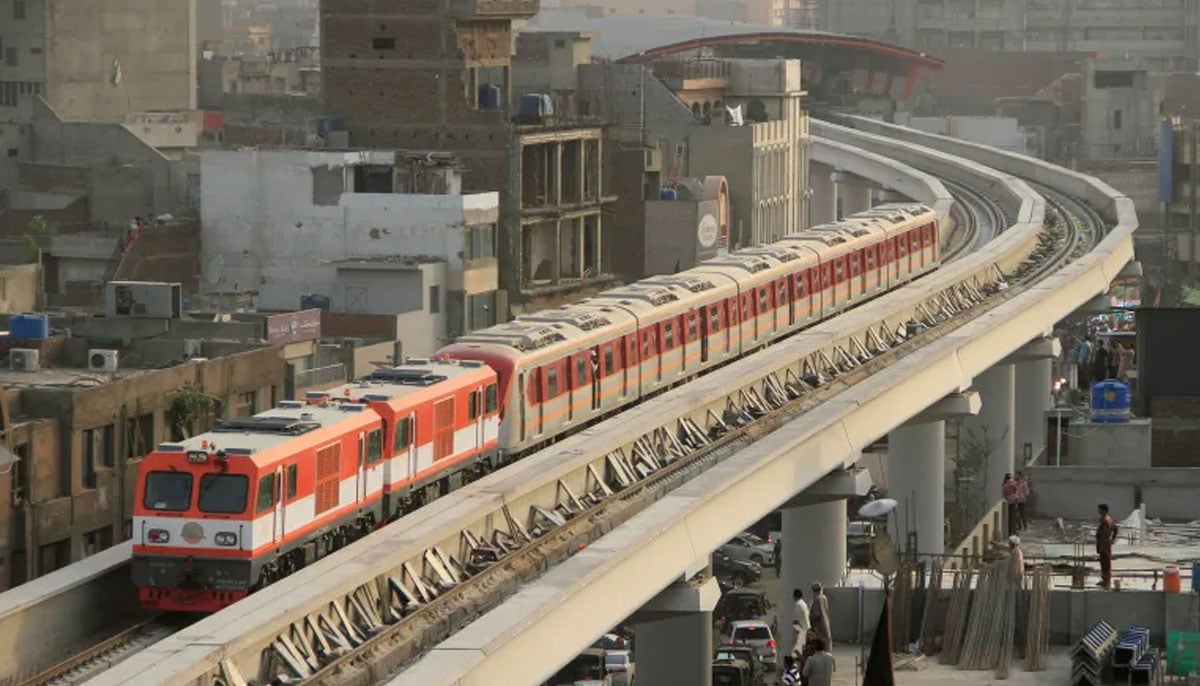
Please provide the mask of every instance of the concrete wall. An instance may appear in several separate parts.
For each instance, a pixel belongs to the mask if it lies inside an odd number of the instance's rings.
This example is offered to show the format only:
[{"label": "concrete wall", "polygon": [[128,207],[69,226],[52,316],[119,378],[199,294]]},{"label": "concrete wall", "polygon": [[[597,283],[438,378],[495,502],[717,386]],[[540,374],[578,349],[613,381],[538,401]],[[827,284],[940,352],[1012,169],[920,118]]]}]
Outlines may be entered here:
[{"label": "concrete wall", "polygon": [[[1151,645],[1163,647],[1168,631],[1195,631],[1195,622],[1193,618],[1200,609],[1200,595],[1191,593],[1171,594],[1154,591],[1127,590],[1117,593],[1052,589],[1050,593],[1050,642],[1054,645],[1074,645],[1098,621],[1107,621],[1120,631],[1132,625],[1143,625],[1151,630]],[[869,644],[882,609],[883,589],[833,588],[826,590],[830,606],[832,634],[835,641]],[[949,600],[949,592],[943,592],[940,606],[944,612]],[[964,671],[962,679],[966,682],[971,680]],[[939,625],[939,631],[944,630],[944,619]]]},{"label": "concrete wall", "polygon": [[[46,60],[48,99],[64,119],[119,122],[129,112],[156,110],[190,110],[196,108],[195,0],[93,0],[83,3],[72,0],[48,0],[46,11]],[[119,65],[120,78],[114,77]]]},{"label": "concrete wall", "polygon": [[4,267],[0,267],[0,312],[18,313],[35,311],[39,306],[41,292],[41,266],[37,264],[23,264]]},{"label": "concrete wall", "polygon": [[[258,290],[260,309],[293,309],[302,293],[334,294],[336,271],[333,260],[419,254],[445,259],[450,270],[461,270],[466,226],[497,221],[498,194],[481,193],[462,196],[346,193],[343,178],[356,154],[314,152],[208,151],[201,154],[202,282],[208,289],[227,291]],[[321,179],[314,196],[314,174]]]},{"label": "concrete wall", "polygon": [[1191,521],[1200,518],[1200,500],[1194,496],[1200,486],[1200,468],[1085,467],[1081,466],[1060,467],[1036,466],[1028,469],[1032,485],[1031,507],[1038,515],[1071,519],[1090,519],[1094,517],[1097,503],[1107,503],[1118,518],[1124,518],[1141,502],[1145,502],[1148,517],[1170,520]]},{"label": "concrete wall", "polygon": [[[1103,466],[1147,468],[1151,466],[1152,426],[1150,419],[1135,419],[1125,424],[1075,424],[1069,428],[1069,456],[1063,459],[1063,465],[1099,467]],[[1048,462],[1054,461],[1054,456],[1048,456]]]}]

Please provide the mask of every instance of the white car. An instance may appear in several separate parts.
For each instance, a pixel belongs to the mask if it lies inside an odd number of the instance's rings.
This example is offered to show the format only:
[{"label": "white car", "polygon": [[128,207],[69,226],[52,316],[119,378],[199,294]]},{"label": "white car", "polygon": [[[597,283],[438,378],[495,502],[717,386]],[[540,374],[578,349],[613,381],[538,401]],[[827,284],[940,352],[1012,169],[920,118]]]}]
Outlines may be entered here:
[{"label": "white car", "polygon": [[605,656],[605,674],[613,680],[614,686],[619,683],[623,686],[631,686],[634,681],[634,673],[635,667],[630,650],[608,650]]},{"label": "white car", "polygon": [[776,664],[776,643],[770,625],[760,620],[740,620],[729,623],[728,628],[729,643],[749,645],[757,650],[763,662],[770,670]]},{"label": "white car", "polygon": [[718,549],[733,559],[755,562],[760,565],[769,567],[774,564],[774,548],[772,544],[749,532],[738,535]]}]

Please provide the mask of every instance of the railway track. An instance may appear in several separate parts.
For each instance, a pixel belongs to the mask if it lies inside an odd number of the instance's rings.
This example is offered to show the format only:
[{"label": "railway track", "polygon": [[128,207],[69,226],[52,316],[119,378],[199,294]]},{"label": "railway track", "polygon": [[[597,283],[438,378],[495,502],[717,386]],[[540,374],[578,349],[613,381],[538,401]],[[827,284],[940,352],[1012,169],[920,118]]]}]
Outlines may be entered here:
[{"label": "railway track", "polygon": [[81,684],[180,629],[188,620],[154,615],[129,624],[84,650],[27,680],[20,682],[22,686],[71,686]]},{"label": "railway track", "polygon": [[1009,224],[1004,210],[995,200],[964,184],[941,180],[956,200],[955,209],[962,220],[961,224],[956,222],[962,228],[956,232],[959,236],[941,256],[945,262],[953,261],[977,246],[990,240],[1003,231]]},{"label": "railway track", "polygon": [[[307,675],[289,674],[298,683],[313,686],[365,686],[386,681],[433,645],[504,600],[523,585],[633,516],[683,483],[838,393],[888,365],[912,349],[959,327],[1060,267],[1079,249],[1083,231],[1071,238],[1060,231],[1044,250],[1030,257],[1034,263],[1012,280],[1012,287],[997,289],[967,315],[944,320],[851,372],[828,381],[810,393],[797,394],[773,412],[753,413],[708,444],[701,446],[631,486],[562,519],[559,524],[538,532],[537,538],[512,551],[491,566],[435,599],[390,623],[349,651],[322,656],[310,653],[318,661]],[[989,201],[976,192],[971,200],[980,212]],[[988,212],[983,222],[1002,221],[1003,213]],[[233,686],[220,680],[213,685]],[[1059,221],[1056,225],[1075,223]]]}]

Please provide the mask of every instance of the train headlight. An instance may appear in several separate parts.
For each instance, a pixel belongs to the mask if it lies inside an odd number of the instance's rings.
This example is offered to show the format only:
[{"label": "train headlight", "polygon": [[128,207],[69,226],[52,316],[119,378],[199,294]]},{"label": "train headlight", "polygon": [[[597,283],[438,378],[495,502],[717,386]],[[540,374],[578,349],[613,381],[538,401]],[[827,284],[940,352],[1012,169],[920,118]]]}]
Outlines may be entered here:
[{"label": "train headlight", "polygon": [[236,533],[232,532],[219,532],[214,537],[214,541],[218,546],[231,547],[236,546],[238,542],[238,537]]},{"label": "train headlight", "polygon": [[148,531],[147,536],[148,541],[152,543],[158,543],[163,544],[168,543],[170,539],[170,535],[168,531],[161,529],[152,529]]}]

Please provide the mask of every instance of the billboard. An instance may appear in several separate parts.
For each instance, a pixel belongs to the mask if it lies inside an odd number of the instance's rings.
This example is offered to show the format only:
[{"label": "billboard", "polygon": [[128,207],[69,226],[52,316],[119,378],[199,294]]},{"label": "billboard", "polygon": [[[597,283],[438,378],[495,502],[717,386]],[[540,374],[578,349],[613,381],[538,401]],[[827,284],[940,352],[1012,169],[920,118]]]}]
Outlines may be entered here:
[{"label": "billboard", "polygon": [[283,344],[316,339],[320,337],[321,325],[321,309],[309,309],[279,314],[267,315],[264,320],[264,340],[270,344]]},{"label": "billboard", "polygon": [[1158,155],[1158,193],[1159,201],[1163,203],[1170,203],[1173,197],[1174,137],[1174,131],[1172,121],[1164,118],[1161,122]]}]

